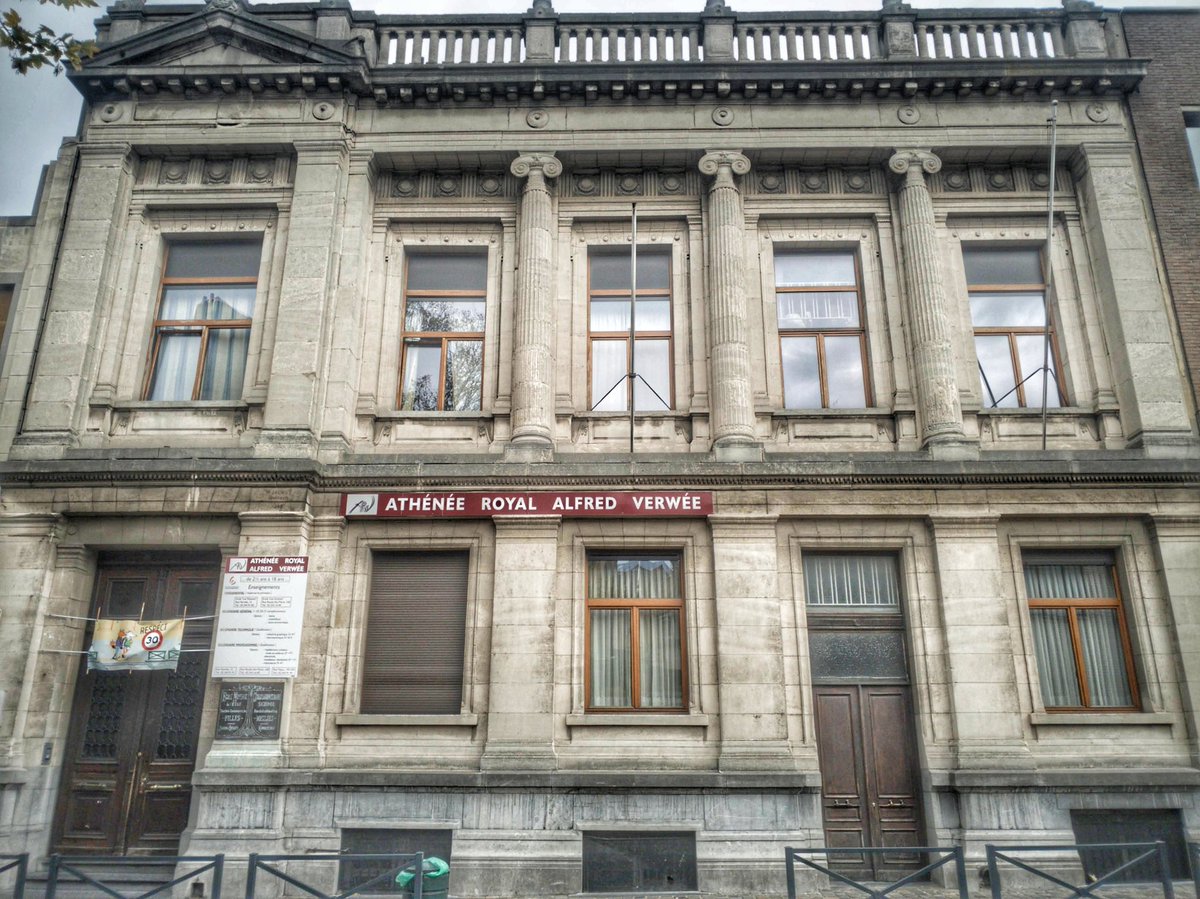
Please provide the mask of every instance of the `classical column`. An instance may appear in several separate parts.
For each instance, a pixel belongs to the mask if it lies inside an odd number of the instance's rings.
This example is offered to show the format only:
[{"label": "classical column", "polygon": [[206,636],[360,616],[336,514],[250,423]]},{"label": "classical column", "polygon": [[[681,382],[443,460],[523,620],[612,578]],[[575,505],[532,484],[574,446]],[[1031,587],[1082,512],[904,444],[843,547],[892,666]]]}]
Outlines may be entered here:
[{"label": "classical column", "polygon": [[551,154],[529,154],[518,157],[511,165],[512,174],[526,179],[522,197],[517,239],[518,255],[513,341],[512,444],[523,451],[548,452],[553,451],[553,309],[552,292],[553,210],[546,179],[561,175],[562,163]]},{"label": "classical column", "polygon": [[710,151],[699,162],[701,172],[714,178],[708,193],[706,232],[706,261],[708,292],[708,335],[710,362],[709,402],[713,449],[719,453],[733,451],[733,455],[761,457],[761,448],[754,438],[754,416],[750,374],[747,310],[744,287],[746,280],[746,241],[741,193],[733,176],[749,173],[750,161],[738,151]]},{"label": "classical column", "polygon": [[965,442],[951,336],[948,325],[946,293],[939,259],[933,205],[923,173],[935,173],[941,169],[941,160],[928,150],[901,149],[888,160],[891,171],[904,177],[899,189],[900,221],[917,396],[922,432],[922,445]]}]

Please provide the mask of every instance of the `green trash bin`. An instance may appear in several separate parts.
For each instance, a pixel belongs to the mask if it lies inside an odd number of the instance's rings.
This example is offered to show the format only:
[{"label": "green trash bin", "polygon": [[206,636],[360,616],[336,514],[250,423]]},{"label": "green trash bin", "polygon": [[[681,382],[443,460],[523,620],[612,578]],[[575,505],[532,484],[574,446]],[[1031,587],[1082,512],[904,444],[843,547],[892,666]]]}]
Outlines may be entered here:
[{"label": "green trash bin", "polygon": [[[424,859],[422,867],[423,874],[421,887],[423,899],[447,899],[450,869],[447,862],[437,856],[429,856]],[[415,894],[416,866],[414,864],[407,867],[397,875],[396,880],[407,896]]]}]

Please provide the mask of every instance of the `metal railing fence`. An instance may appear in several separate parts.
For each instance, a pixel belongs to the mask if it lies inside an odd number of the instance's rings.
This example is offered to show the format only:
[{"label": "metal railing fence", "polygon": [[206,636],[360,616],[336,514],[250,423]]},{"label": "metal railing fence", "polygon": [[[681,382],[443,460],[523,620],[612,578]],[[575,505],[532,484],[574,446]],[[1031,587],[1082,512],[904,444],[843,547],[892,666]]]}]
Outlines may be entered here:
[{"label": "metal railing fence", "polygon": [[27,852],[18,855],[0,854],[0,875],[15,869],[12,899],[23,899],[27,878],[29,856]]},{"label": "metal railing fence", "polygon": [[[968,899],[968,892],[963,851],[960,847],[825,847],[805,849],[785,847],[787,888],[789,899],[797,899],[795,871],[796,861],[825,875],[838,882],[859,890],[872,899],[880,899],[914,882],[925,880],[929,873],[952,862],[955,870],[955,883],[960,899]],[[931,856],[940,852],[940,857],[879,889],[867,886],[866,882],[857,880],[805,857],[807,855],[822,855],[826,857],[841,855],[892,854],[913,854]]]},{"label": "metal railing fence", "polygon": [[[134,857],[118,856],[72,856],[55,854],[50,857],[45,899],[55,899],[60,882],[67,884],[83,883],[100,890],[101,895],[115,899],[143,899],[162,894],[178,884],[210,871],[212,875],[210,889],[212,899],[220,899],[224,859],[224,854],[209,856]],[[120,872],[131,868],[176,865],[194,862],[199,865],[176,877],[167,883],[155,885],[144,891],[132,896],[124,892],[118,892],[116,888],[83,869],[103,868],[106,872]],[[64,880],[63,874],[70,874],[75,880]],[[108,879],[112,881],[112,874],[108,873]]]},{"label": "metal railing fence", "polygon": [[[245,899],[256,899],[260,872],[301,890],[317,899],[342,899],[363,893],[366,889],[392,882],[399,873],[410,866],[415,866],[416,872],[422,872],[425,856],[423,852],[409,854],[395,853],[349,853],[265,854],[251,853],[248,859]],[[380,861],[386,860],[399,863],[361,883],[346,890],[334,893],[326,893],[321,888],[277,867],[279,863],[290,863],[336,862],[340,865],[347,862]],[[413,899],[422,899],[424,876],[419,873],[414,879],[412,892],[404,895],[411,895]]]},{"label": "metal railing fence", "polygon": [[[1171,878],[1166,842],[1158,841],[1143,843],[1124,843],[1004,846],[1003,851],[995,844],[986,844],[987,863],[992,899],[1003,899],[1003,890],[999,862],[1003,861],[1025,872],[1070,891],[1071,897],[1095,897],[1097,890],[1118,884],[1128,886],[1127,882],[1117,879],[1121,874],[1144,862],[1152,860],[1157,861],[1158,877],[1165,899],[1174,899],[1174,890]],[[1075,885],[1015,857],[1012,853],[1033,854],[1078,852],[1082,863],[1084,851],[1094,852],[1123,850],[1141,853],[1085,885]]]}]

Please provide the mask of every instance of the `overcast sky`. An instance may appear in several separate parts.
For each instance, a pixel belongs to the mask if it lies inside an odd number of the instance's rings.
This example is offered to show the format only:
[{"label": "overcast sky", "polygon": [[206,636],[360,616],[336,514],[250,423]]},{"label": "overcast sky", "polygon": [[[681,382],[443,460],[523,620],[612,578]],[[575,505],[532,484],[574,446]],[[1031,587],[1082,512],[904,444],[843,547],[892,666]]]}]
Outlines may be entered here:
[{"label": "overcast sky", "polygon": [[[65,78],[40,70],[20,77],[6,67],[0,68],[0,123],[8,123],[0,132],[0,216],[31,215],[40,168],[55,157],[63,137],[75,134],[78,124],[81,98]],[[370,9],[380,13],[413,13],[415,5],[423,13],[524,12],[532,0],[423,0],[418,4],[395,0],[351,0],[355,8]],[[100,10],[80,9],[69,12],[51,5],[40,5],[30,0],[12,0],[18,12],[30,22],[46,23],[59,32],[70,31],[80,38],[93,35],[93,22]],[[559,12],[654,10],[668,12],[700,11],[702,0],[558,0],[554,4]],[[880,3],[868,0],[727,0],[730,6],[739,11],[800,10],[878,10]],[[1029,2],[1015,4],[998,0],[913,0],[916,7],[964,7],[1059,6],[1058,2]],[[1112,3],[1105,6],[1196,8],[1200,0],[1130,0],[1124,4]]]}]

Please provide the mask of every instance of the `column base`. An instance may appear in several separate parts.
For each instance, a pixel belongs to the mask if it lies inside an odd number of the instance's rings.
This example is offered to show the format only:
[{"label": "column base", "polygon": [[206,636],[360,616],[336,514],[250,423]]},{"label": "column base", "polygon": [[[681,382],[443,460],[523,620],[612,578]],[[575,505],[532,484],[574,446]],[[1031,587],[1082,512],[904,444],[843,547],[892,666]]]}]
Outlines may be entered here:
[{"label": "column base", "polygon": [[253,449],[257,458],[316,458],[318,442],[313,432],[306,429],[264,429]]},{"label": "column base", "polygon": [[793,771],[797,770],[797,763],[786,742],[759,741],[747,742],[740,741],[729,744],[722,744],[718,765],[721,773],[738,772],[768,772]]},{"label": "column base", "polygon": [[546,438],[530,436],[526,436],[513,439],[510,443],[505,446],[503,454],[504,461],[540,463],[548,463],[554,461],[555,450],[553,442]]},{"label": "column base", "polygon": [[712,449],[713,458],[717,461],[730,462],[761,462],[764,458],[764,448],[762,443],[742,438],[721,438],[714,442]]},{"label": "column base", "polygon": [[927,440],[924,447],[933,459],[946,461],[977,460],[980,456],[980,448],[978,443],[967,438],[960,434],[935,436]]}]

